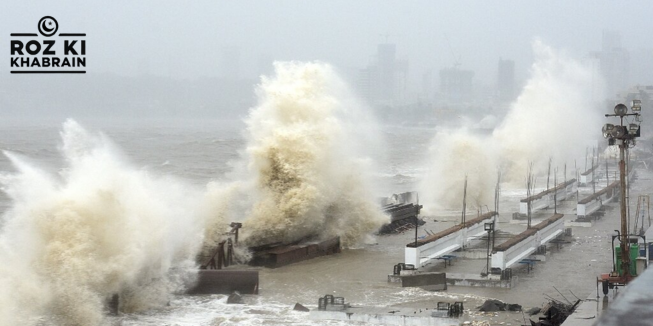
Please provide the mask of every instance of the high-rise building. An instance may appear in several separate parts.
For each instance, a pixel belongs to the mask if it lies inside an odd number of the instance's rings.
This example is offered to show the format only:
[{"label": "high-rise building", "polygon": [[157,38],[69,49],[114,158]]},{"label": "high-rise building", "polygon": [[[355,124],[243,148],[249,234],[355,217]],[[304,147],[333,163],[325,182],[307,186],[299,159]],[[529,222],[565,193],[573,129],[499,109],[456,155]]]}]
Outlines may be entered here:
[{"label": "high-rise building", "polygon": [[606,82],[606,89],[608,97],[613,97],[619,92],[623,90],[629,86],[629,54],[627,50],[622,47],[621,40],[621,33],[614,31],[603,31],[602,42],[602,51],[598,53],[600,66],[600,70]]},{"label": "high-rise building", "polygon": [[371,66],[359,70],[357,81],[358,90],[361,96],[368,101],[372,103],[377,99],[377,92],[378,88],[377,84],[379,79],[376,67]]},{"label": "high-rise building", "polygon": [[498,65],[497,92],[497,96],[500,102],[508,102],[513,100],[515,95],[515,65],[513,60],[506,60],[500,59]]},{"label": "high-rise building", "polygon": [[406,82],[408,70],[408,62],[397,60],[396,55],[396,44],[385,43],[378,45],[377,49],[376,60],[366,68],[359,70],[357,81],[358,88],[361,95],[373,103],[392,104],[403,97],[405,93]]},{"label": "high-rise building", "polygon": [[378,44],[377,58],[379,95],[379,100],[394,100],[396,97],[397,89],[396,70],[396,48],[395,44]]},{"label": "high-rise building", "polygon": [[473,93],[473,80],[474,72],[469,70],[464,70],[457,67],[447,68],[440,70],[440,89],[445,101],[452,103],[463,103],[472,101]]}]

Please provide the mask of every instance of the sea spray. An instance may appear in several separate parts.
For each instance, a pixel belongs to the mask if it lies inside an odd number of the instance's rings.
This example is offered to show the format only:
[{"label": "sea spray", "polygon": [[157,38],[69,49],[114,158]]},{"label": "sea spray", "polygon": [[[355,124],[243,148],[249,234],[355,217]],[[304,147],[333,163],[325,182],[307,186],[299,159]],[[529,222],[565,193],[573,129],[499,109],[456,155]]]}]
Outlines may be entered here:
[{"label": "sea spray", "polygon": [[529,161],[533,161],[536,174],[546,174],[549,157],[562,164],[573,162],[574,158],[582,157],[586,147],[600,135],[602,112],[601,107],[593,98],[602,99],[600,75],[592,68],[590,63],[582,62],[569,56],[563,51],[556,50],[536,40],[533,45],[535,61],[531,68],[531,76],[518,98],[512,104],[509,112],[501,124],[492,135],[497,147],[506,180],[515,183],[523,182]]},{"label": "sea spray", "polygon": [[582,157],[586,147],[597,137],[600,131],[602,112],[599,104],[592,101],[592,97],[601,99],[601,82],[598,72],[593,72],[591,65],[574,59],[562,51],[556,50],[536,40],[533,44],[535,60],[532,66],[530,79],[515,102],[511,104],[508,114],[490,136],[472,135],[466,127],[456,131],[446,130],[437,133],[432,142],[427,166],[429,171],[419,188],[427,203],[425,208],[428,212],[430,206],[444,208],[461,208],[464,179],[468,175],[468,204],[474,207],[489,205],[493,202],[492,196],[498,168],[502,171],[502,179],[514,185],[523,186],[529,162],[533,162],[536,175],[546,175],[549,158],[561,165],[571,166],[576,158]]},{"label": "sea spray", "polygon": [[105,300],[113,294],[120,294],[122,311],[136,311],[164,304],[172,292],[179,290],[194,277],[194,260],[201,238],[201,223],[194,220],[193,192],[177,180],[152,176],[145,170],[132,167],[105,136],[90,134],[74,121],[70,120],[64,124],[61,150],[68,165],[59,176],[51,176],[16,155],[6,153],[19,172],[2,177],[2,187],[12,201],[10,209],[3,215],[4,225],[0,235],[0,259],[4,262],[0,267],[0,325],[25,324],[24,318],[43,316],[60,325],[98,325],[102,320]]},{"label": "sea spray", "polygon": [[[345,247],[361,242],[388,220],[373,199],[368,174],[373,165],[368,157],[371,147],[361,146],[379,138],[374,132],[372,118],[347,90],[346,86],[329,65],[321,63],[276,62],[275,76],[271,78],[264,77],[257,90],[258,105],[251,110],[246,122],[247,145],[240,163],[242,170],[234,173],[237,177],[236,185],[225,186],[223,191],[212,189],[217,201],[227,205],[218,205],[222,211],[214,214],[215,219],[244,220],[243,232],[244,240],[250,245],[280,242],[288,243],[309,237],[325,238],[339,235]],[[216,243],[215,236],[221,233],[208,228],[206,241]],[[209,223],[215,225],[225,225],[225,221]]]},{"label": "sea spray", "polygon": [[[466,128],[458,130],[442,130],[437,133],[429,150],[429,157],[438,158],[428,163],[430,168],[419,186],[420,192],[427,203],[431,203],[437,208],[462,209],[464,194],[464,181],[466,176],[468,181],[467,192],[467,201],[468,208],[480,208],[493,202],[493,190],[496,180],[496,162],[490,139],[470,133]],[[433,207],[426,207],[427,212]]]}]

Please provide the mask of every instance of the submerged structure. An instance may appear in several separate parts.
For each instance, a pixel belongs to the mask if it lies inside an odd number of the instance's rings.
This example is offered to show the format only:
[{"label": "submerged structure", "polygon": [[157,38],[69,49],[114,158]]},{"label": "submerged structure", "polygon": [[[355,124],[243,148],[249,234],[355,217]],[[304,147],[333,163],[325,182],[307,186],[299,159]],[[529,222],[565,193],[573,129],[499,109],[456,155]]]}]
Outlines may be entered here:
[{"label": "submerged structure", "polygon": [[255,266],[262,266],[272,268],[276,268],[317,257],[339,253],[341,250],[340,237],[335,237],[321,241],[306,241],[290,244],[285,244],[277,243],[261,246],[249,248],[253,252],[253,257],[249,264]]}]

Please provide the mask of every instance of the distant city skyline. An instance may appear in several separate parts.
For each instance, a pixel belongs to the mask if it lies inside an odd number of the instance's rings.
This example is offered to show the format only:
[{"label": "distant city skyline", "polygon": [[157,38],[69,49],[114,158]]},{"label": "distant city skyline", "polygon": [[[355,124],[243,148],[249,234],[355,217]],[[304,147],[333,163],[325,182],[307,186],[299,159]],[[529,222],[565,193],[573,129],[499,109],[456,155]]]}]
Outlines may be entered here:
[{"label": "distant city skyline", "polygon": [[[193,103],[191,110],[207,111],[219,107],[232,112],[243,112],[255,99],[254,86],[262,75],[272,75],[272,61],[322,61],[332,64],[357,93],[373,105],[409,105],[420,102],[419,108],[442,101],[464,102],[471,97],[484,101],[504,96],[504,102],[518,95],[523,84],[529,77],[533,59],[532,43],[538,40],[583,62],[591,61],[607,79],[607,96],[615,96],[617,91],[637,85],[653,85],[653,45],[649,41],[653,23],[648,16],[653,10],[653,2],[640,0],[629,2],[628,6],[608,1],[506,1],[501,3],[456,1],[304,1],[264,2],[249,0],[234,2],[199,1],[186,3],[150,1],[99,4],[75,1],[62,4],[40,1],[37,5],[11,0],[0,3],[0,35],[8,37],[10,33],[36,31],[38,20],[45,15],[56,17],[62,30],[86,32],[88,79],[70,78],[44,78],[36,83],[9,74],[9,41],[0,44],[0,74],[0,82],[13,94],[30,94],[41,87],[44,93],[51,92],[63,116],[70,111],[65,104],[70,102],[70,106],[119,106],[122,101],[105,99],[114,95],[133,107],[151,97],[154,102],[142,107],[175,104],[181,112],[184,101]],[[14,112],[43,105],[32,99],[21,101],[21,96],[11,95],[1,101]],[[59,87],[78,85],[94,85],[91,92],[64,94],[47,86],[50,79],[57,80]],[[501,73],[499,60],[506,60],[511,67]],[[455,78],[441,78],[451,70],[459,70]],[[107,85],[120,80],[131,86]],[[602,96],[597,75],[596,97]],[[506,96],[507,89],[512,87],[512,96]],[[157,104],[161,97],[169,99]]]},{"label": "distant city skyline", "polygon": [[[392,1],[299,1],[277,2],[241,1],[232,3],[203,1],[187,3],[144,1],[136,3],[105,3],[101,5],[75,1],[63,5],[44,1],[35,5],[13,0],[0,3],[0,31],[5,35],[18,31],[34,29],[39,18],[46,14],[57,17],[61,26],[87,32],[89,45],[89,71],[134,75],[139,73],[138,64],[147,61],[150,72],[179,78],[216,77],[221,74],[220,59],[225,48],[238,48],[240,52],[239,73],[245,78],[256,78],[261,72],[260,58],[265,55],[271,60],[319,60],[331,63],[344,70],[362,68],[371,62],[370,56],[381,43],[396,44],[396,59],[410,62],[410,85],[419,85],[423,71],[449,67],[459,60],[461,68],[474,71],[476,80],[486,84],[495,82],[497,58],[510,58],[516,62],[516,79],[525,79],[532,59],[530,45],[537,37],[554,47],[564,49],[576,56],[583,57],[601,48],[603,29],[621,32],[623,48],[634,51],[653,48],[651,44],[645,43],[653,24],[648,16],[653,10],[653,3],[646,1],[633,1],[626,5],[608,1],[506,1],[499,4],[487,2],[431,1],[396,2]],[[6,59],[9,43],[0,41],[0,55]]]}]

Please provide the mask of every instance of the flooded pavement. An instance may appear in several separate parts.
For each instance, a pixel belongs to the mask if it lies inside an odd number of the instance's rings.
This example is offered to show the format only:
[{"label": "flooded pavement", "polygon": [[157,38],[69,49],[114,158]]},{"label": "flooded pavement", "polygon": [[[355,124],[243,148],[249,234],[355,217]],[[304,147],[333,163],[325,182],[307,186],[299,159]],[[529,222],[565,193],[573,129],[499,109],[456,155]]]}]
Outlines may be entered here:
[{"label": "flooded pavement", "polygon": [[[357,249],[344,250],[340,255],[324,257],[272,270],[262,270],[262,295],[290,304],[296,302],[310,304],[323,294],[331,294],[345,297],[347,301],[356,304],[425,308],[432,307],[439,301],[464,301],[466,310],[475,315],[475,308],[488,298],[495,298],[508,303],[518,303],[525,308],[540,307],[551,298],[564,302],[587,298],[596,292],[596,278],[599,274],[609,272],[612,268],[610,244],[610,237],[619,226],[618,201],[606,205],[602,217],[593,222],[592,227],[574,227],[568,243],[549,244],[545,261],[536,263],[532,271],[527,271],[526,266],[515,266],[512,274],[518,277],[518,285],[511,289],[451,286],[444,292],[430,292],[419,289],[402,289],[386,282],[387,274],[391,273],[393,265],[403,260],[403,246],[414,240],[414,233],[410,230],[398,235],[377,237],[377,243]],[[506,193],[513,194],[502,199],[502,209],[498,227],[501,231],[516,234],[526,229],[525,221],[515,221],[511,219],[519,197],[519,189]],[[427,271],[479,274],[486,271],[485,259],[470,259],[460,258],[454,260],[450,267],[439,261],[428,267]],[[426,224],[420,228],[419,236],[426,235],[424,229],[439,231],[458,223],[460,212],[444,211],[437,215],[423,216]],[[650,181],[652,174],[647,171],[638,171],[639,177],[632,185],[631,198],[653,191]],[[557,211],[565,214],[564,220],[575,220],[576,198],[571,198],[558,206]],[[496,324],[521,319],[521,313],[499,313],[491,318]],[[534,214],[533,224],[554,213],[552,209]],[[579,189],[580,197],[590,193],[593,189],[587,187]],[[631,211],[636,211],[636,200],[631,200]],[[505,234],[497,242],[505,241]]]}]

